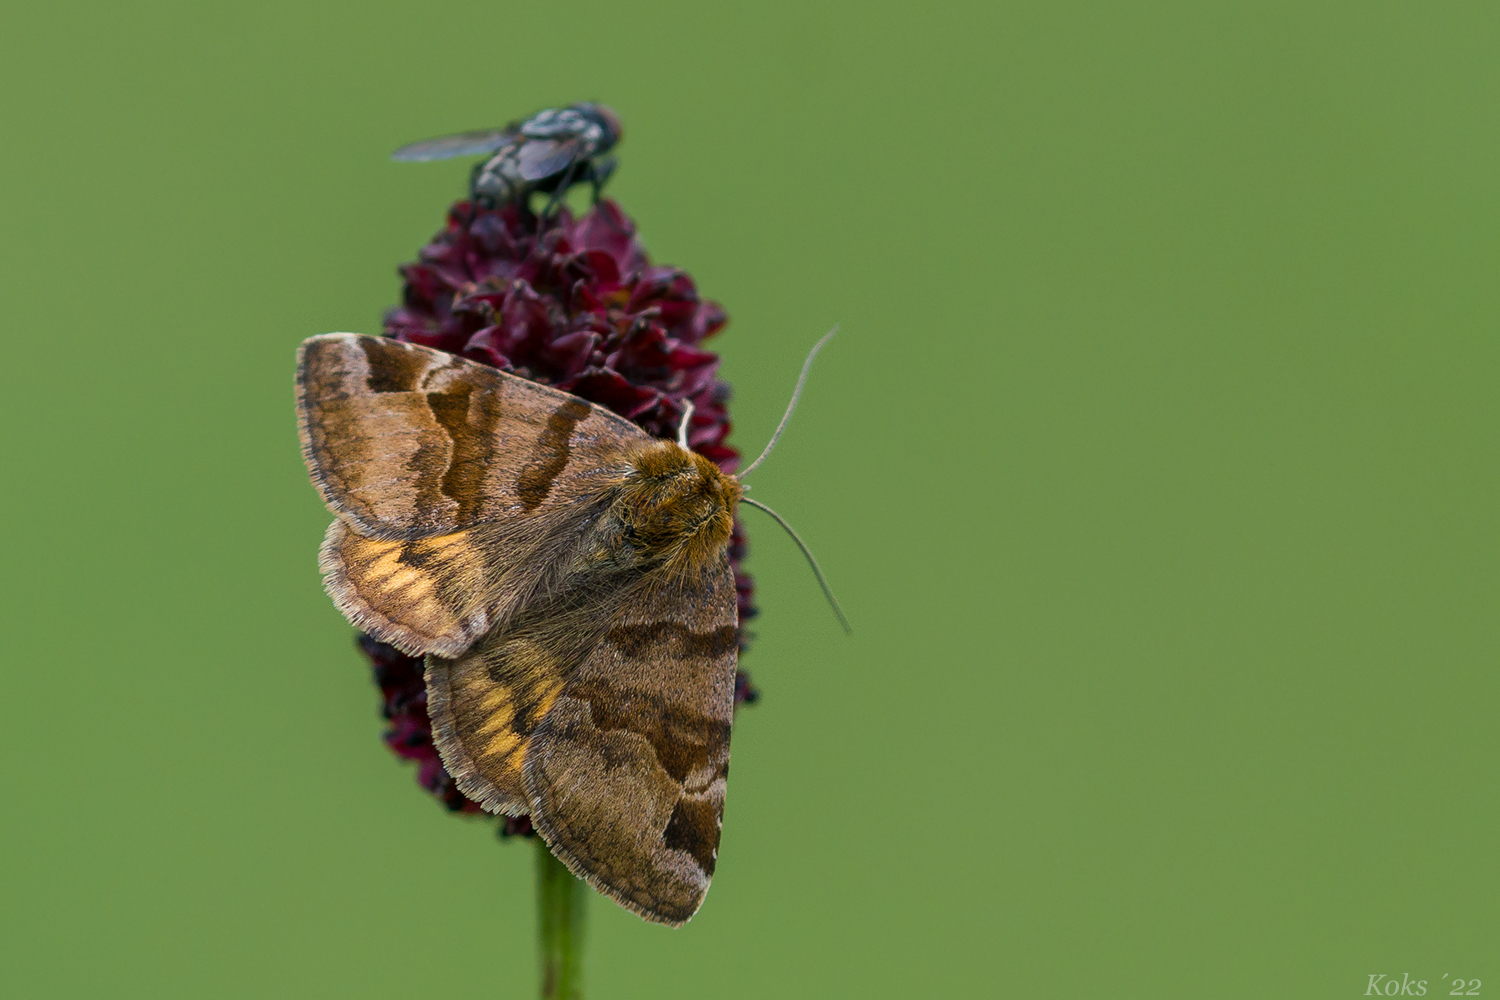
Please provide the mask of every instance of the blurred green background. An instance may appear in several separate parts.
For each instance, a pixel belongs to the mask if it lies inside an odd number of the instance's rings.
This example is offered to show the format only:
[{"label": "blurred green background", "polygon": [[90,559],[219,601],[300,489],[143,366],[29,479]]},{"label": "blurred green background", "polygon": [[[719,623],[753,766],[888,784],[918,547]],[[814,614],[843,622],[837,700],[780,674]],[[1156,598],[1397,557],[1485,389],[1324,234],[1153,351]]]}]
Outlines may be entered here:
[{"label": "blurred green background", "polygon": [[760,638],[745,660],[766,697],[739,719],[722,859],[707,905],[686,930],[657,928],[595,898],[587,969],[591,997],[1328,997],[1364,995],[1370,976],[1479,979],[1500,990],[1497,836],[1497,452],[1500,10],[1494,3],[752,4],[16,3],[0,11],[0,296],[10,388],[1,395],[6,503],[0,993],[18,997],[534,996],[531,852],[441,810],[381,744],[375,689],[314,569],[326,521],[297,455],[291,391],[293,347],[315,332],[377,330],[397,277],[464,186],[467,162],[414,166],[387,161],[397,144],[585,98],[609,101],[627,126],[612,194],[635,216],[656,259],[686,267],[733,318],[717,345],[737,392],[735,441],[754,451],[773,429],[807,346],[839,321],[788,436],[755,483],[816,548],[857,630],[843,638],[791,543],[752,513]]}]

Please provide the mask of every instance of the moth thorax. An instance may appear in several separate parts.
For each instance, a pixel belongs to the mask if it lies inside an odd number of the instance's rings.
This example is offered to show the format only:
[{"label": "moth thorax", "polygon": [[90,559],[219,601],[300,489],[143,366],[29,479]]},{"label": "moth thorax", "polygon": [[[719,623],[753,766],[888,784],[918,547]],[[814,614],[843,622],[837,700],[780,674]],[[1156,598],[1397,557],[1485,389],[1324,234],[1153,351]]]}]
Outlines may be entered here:
[{"label": "moth thorax", "polygon": [[622,498],[622,518],[628,521],[634,543],[664,561],[695,565],[715,558],[730,541],[736,504],[743,493],[738,481],[701,455],[685,450],[672,441],[654,441],[631,456],[632,471]]}]

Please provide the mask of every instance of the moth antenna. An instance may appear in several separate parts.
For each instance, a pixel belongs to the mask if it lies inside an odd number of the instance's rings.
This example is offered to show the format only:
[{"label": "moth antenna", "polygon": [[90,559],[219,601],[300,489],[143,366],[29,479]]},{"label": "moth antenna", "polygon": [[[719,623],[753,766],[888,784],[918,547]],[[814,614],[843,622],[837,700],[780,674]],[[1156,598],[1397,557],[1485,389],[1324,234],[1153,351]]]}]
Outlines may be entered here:
[{"label": "moth antenna", "polygon": [[839,330],[840,326],[836,325],[813,346],[805,361],[795,388],[785,413],[763,451],[737,478],[742,480],[767,458],[782,434],[797,404],[815,358],[821,349]]},{"label": "moth antenna", "polygon": [[690,450],[688,442],[689,423],[695,408],[691,400],[684,400],[684,412],[679,423],[678,436],[678,444],[684,450]]},{"label": "moth antenna", "polygon": [[767,513],[787,532],[797,545],[807,560],[835,616],[846,634],[852,634],[852,630],[812,552],[786,520],[768,506],[750,498],[742,496],[740,502],[757,508]]}]

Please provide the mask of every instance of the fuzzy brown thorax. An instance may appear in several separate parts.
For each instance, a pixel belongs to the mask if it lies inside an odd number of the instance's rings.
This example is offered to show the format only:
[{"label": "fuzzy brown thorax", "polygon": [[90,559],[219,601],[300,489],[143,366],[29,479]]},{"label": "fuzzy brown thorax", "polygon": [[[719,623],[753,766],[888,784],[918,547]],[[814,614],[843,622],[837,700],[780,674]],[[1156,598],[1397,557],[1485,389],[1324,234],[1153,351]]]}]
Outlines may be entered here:
[{"label": "fuzzy brown thorax", "polygon": [[731,537],[736,506],[744,492],[737,479],[724,473],[714,462],[667,440],[656,440],[633,451],[628,458],[629,472],[612,509],[624,525],[629,544],[651,561],[660,561],[684,569],[701,567],[721,553]]}]

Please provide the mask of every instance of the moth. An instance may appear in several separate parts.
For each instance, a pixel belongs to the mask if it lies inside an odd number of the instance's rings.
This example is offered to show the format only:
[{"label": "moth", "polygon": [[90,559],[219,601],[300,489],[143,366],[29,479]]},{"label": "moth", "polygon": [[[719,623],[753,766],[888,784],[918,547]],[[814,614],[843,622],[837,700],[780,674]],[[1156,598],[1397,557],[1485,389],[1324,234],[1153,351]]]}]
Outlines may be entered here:
[{"label": "moth", "polygon": [[617,163],[613,158],[601,159],[623,136],[617,113],[605,105],[586,102],[559,109],[548,109],[502,127],[468,132],[421,141],[403,146],[391,155],[396,161],[420,162],[472,155],[491,154],[475,165],[470,181],[470,195],[476,204],[481,200],[491,204],[514,201],[525,205],[533,192],[553,192],[553,198],[543,215],[576,183],[590,183],[595,202]]},{"label": "moth", "polygon": [[311,337],[298,350],[296,387],[301,444],[312,480],[334,517],[319,555],[326,590],[351,624],[425,662],[428,705],[437,749],[461,791],[492,813],[529,814],[536,829],[572,873],[647,920],[681,926],[699,909],[717,861],[727,780],[737,646],[736,593],[727,548],[743,484],[686,446],[686,417],[676,441],[653,438],[624,418],[570,394],[438,351],[385,338],[342,333]]}]

